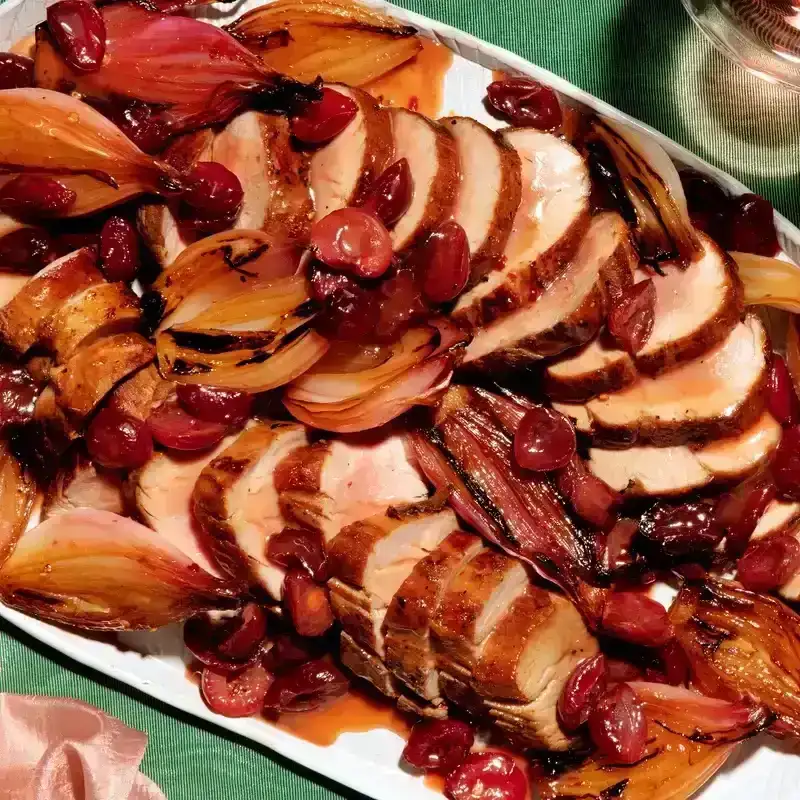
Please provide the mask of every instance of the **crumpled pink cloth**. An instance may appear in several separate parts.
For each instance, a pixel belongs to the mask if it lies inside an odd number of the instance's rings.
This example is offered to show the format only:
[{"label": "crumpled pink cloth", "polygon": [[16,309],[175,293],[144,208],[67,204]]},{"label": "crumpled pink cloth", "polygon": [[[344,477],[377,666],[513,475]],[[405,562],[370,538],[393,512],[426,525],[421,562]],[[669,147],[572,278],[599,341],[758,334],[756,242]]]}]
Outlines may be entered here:
[{"label": "crumpled pink cloth", "polygon": [[128,727],[118,720],[87,704],[70,699],[0,693],[0,800],[167,800],[159,788],[138,770],[147,743],[147,735]]}]

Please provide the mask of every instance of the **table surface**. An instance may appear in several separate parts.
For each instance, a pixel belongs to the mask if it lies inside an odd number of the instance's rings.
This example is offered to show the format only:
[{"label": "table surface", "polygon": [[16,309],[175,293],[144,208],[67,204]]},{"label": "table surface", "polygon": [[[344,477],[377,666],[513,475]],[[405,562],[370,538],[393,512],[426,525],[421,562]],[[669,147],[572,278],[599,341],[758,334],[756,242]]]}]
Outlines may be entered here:
[{"label": "table surface", "polygon": [[[400,5],[452,25],[526,57],[657,128],[770,199],[792,221],[800,224],[800,175],[796,137],[800,121],[800,97],[757,80],[719,56],[692,24],[677,0],[437,0],[396,0]],[[109,679],[87,671],[0,621],[0,690],[75,697],[94,704],[151,736],[142,769],[160,785],[170,800],[273,800],[326,800],[354,795],[260,748],[219,732],[216,728],[139,695]]]}]

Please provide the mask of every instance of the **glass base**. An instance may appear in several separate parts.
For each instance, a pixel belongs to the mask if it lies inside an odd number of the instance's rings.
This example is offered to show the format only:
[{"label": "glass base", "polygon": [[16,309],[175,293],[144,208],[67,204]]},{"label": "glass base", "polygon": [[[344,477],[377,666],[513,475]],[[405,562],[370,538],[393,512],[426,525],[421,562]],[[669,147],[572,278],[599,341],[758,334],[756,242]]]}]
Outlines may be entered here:
[{"label": "glass base", "polygon": [[800,92],[800,8],[792,8],[795,4],[788,0],[682,0],[684,6],[700,29],[721,52],[734,62],[761,78],[781,84],[794,91]]}]

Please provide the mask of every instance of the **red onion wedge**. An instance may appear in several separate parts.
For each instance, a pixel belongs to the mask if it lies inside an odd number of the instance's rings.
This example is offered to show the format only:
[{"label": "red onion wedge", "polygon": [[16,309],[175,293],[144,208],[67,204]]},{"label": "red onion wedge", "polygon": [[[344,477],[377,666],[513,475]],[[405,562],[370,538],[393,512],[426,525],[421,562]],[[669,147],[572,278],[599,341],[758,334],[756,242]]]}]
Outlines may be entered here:
[{"label": "red onion wedge", "polygon": [[181,188],[176,170],[143,153],[112,123],[99,113],[72,96],[42,89],[23,88],[0,92],[0,185],[10,179],[1,173],[32,174],[53,178],[76,195],[76,200],[63,211],[64,216],[79,216],[98,211],[145,193],[172,195]]},{"label": "red onion wedge", "polygon": [[3,441],[0,445],[0,567],[12,552],[18,540],[23,533],[30,517],[37,494],[35,483],[11,452],[7,443]]},{"label": "red onion wedge", "polygon": [[4,603],[35,617],[87,629],[104,630],[152,629],[183,619],[201,611],[235,605],[234,592],[227,584],[208,574],[155,532],[132,520],[109,512],[90,509],[77,509],[48,519],[22,536],[12,554],[0,570],[0,595]]},{"label": "red onion wedge", "polygon": [[687,585],[682,588],[671,609],[671,618],[678,639],[689,659],[693,686],[708,696],[735,700],[745,696],[769,709],[782,723],[800,735],[800,619],[790,608],[774,598],[745,590],[732,583],[723,581],[708,581],[702,585]]},{"label": "red onion wedge", "polygon": [[434,405],[449,384],[454,364],[467,338],[459,329],[444,320],[435,320],[427,326],[410,330],[392,347],[384,361],[376,366],[352,370],[351,363],[361,363],[362,357],[358,351],[344,358],[337,355],[321,362],[289,386],[284,397],[285,407],[299,420],[314,427],[339,432],[357,432],[377,427],[397,417],[415,405]]},{"label": "red onion wedge", "polygon": [[287,78],[265,66],[261,60],[222,29],[189,16],[171,16],[147,10],[133,3],[114,3],[101,8],[106,30],[106,51],[102,66],[90,74],[81,74],[71,69],[59,55],[46,29],[38,28],[35,67],[37,86],[59,90],[66,84],[88,101],[110,103],[121,97],[159,107],[157,116],[171,134],[223,122],[247,103],[254,103],[265,110],[287,113],[319,97],[319,90]]}]

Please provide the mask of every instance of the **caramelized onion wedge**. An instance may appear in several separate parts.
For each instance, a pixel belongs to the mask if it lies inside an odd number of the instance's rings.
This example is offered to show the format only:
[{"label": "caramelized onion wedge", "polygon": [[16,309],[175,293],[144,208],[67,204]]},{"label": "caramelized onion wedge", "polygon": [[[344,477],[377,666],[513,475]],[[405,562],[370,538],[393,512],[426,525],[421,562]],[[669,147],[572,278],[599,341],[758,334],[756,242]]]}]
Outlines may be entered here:
[{"label": "caramelized onion wedge", "polygon": [[[293,250],[275,244],[271,238],[260,231],[242,229],[219,233],[202,239],[185,248],[170,266],[161,272],[150,291],[144,295],[142,302],[143,311],[149,325],[154,329],[163,321],[162,326],[190,319],[216,302],[231,296],[240,295],[251,288],[273,279],[290,275],[297,270],[297,261]],[[172,315],[180,307],[179,313]]]},{"label": "caramelized onion wedge", "polygon": [[800,397],[800,329],[797,318],[793,317],[789,319],[786,340],[786,348],[785,357],[787,366],[791,376],[795,391]]},{"label": "caramelized onion wedge", "polygon": [[739,276],[744,286],[744,300],[746,305],[766,305],[794,313],[800,313],[800,267],[788,261],[749,253],[731,252],[731,256],[737,264]]},{"label": "caramelized onion wedge", "polygon": [[252,9],[226,28],[232,35],[259,54],[266,65],[297,80],[312,81],[319,75],[325,80],[358,86],[370,83],[414,57],[422,48],[422,43],[415,35],[415,29],[357,4],[343,4],[326,0],[308,3],[284,0]]},{"label": "caramelized onion wedge", "polygon": [[65,211],[65,216],[80,216],[118,204],[132,197],[146,193],[170,194],[180,189],[177,170],[141,152],[114,124],[89,106],[72,96],[42,89],[25,88],[3,91],[0,95],[0,166],[3,172],[32,172],[53,176],[77,194],[77,200]]},{"label": "caramelized onion wedge", "polygon": [[671,731],[692,740],[710,744],[731,743],[755,735],[774,721],[774,716],[763,706],[756,705],[746,700],[735,702],[709,697],[687,688],[660,683],[634,682],[628,683],[643,705],[647,717]]},{"label": "caramelized onion wedge", "polygon": [[629,800],[677,800],[690,797],[720,769],[735,748],[735,744],[712,745],[689,741],[684,737],[651,722],[648,727],[648,742],[645,756],[638,762],[629,766],[615,764],[611,760],[593,756],[580,765],[551,780],[547,780],[538,786],[540,800],[609,800],[614,797]]},{"label": "caramelized onion wedge", "polygon": [[77,509],[51,518],[24,534],[0,571],[0,596],[4,603],[35,617],[87,629],[102,630],[151,629],[181,620],[201,611],[233,605],[232,590],[223,582],[209,575],[152,530],[134,521],[109,512],[90,509]]},{"label": "caramelized onion wedge", "polygon": [[704,249],[690,222],[684,193],[677,170],[669,156],[649,134],[644,134],[628,126],[594,117],[591,122],[588,140],[598,140],[606,146],[618,170],[626,193],[635,213],[635,231],[643,261],[652,262],[677,259],[686,265],[700,256]]},{"label": "caramelized onion wedge", "polygon": [[36,496],[36,485],[11,452],[6,442],[1,442],[0,447],[0,567],[12,552],[29,519]]},{"label": "caramelized onion wedge", "polygon": [[734,700],[746,697],[764,705],[796,734],[800,733],[800,619],[792,610],[775,598],[747,591],[730,582],[710,581],[701,586],[684,586],[673,605],[670,614],[677,638],[688,656],[694,686],[706,695]]},{"label": "caramelized onion wedge", "polygon": [[[415,405],[434,405],[449,384],[454,364],[467,338],[458,328],[443,320],[436,320],[431,325],[410,330],[391,349],[385,360],[377,366],[353,370],[347,359],[340,358],[320,365],[301,377],[288,388],[284,396],[284,404],[293,416],[310,426],[338,432],[357,432],[377,427],[397,417]],[[363,357],[356,351],[350,358],[358,362]]]}]

